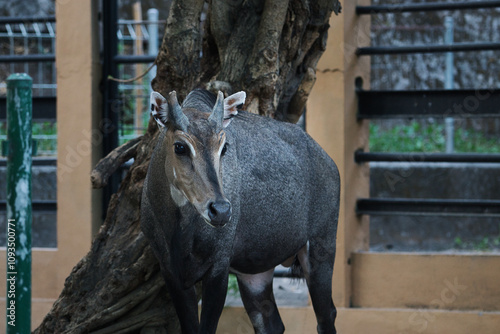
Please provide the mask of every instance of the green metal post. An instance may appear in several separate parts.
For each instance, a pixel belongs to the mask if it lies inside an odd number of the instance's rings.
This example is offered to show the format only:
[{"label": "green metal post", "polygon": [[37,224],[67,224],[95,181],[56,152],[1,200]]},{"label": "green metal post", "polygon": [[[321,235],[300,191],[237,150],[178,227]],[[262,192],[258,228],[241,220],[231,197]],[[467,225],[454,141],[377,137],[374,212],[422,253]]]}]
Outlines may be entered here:
[{"label": "green metal post", "polygon": [[11,74],[7,80],[7,137],[9,145],[7,163],[7,292],[7,334],[27,334],[31,332],[31,227],[32,223],[31,196],[32,136],[32,78],[26,74]]}]

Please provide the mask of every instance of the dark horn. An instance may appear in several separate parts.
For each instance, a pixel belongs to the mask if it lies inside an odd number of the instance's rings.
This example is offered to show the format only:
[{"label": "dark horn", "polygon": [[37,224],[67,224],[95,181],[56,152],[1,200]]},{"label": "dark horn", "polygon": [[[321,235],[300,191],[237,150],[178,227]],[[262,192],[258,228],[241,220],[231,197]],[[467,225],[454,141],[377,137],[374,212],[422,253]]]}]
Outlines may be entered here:
[{"label": "dark horn", "polygon": [[168,101],[169,107],[169,112],[170,114],[168,118],[172,120],[175,127],[182,131],[186,132],[189,125],[189,120],[186,115],[182,111],[182,109],[177,100],[176,92],[173,91],[169,93]]},{"label": "dark horn", "polygon": [[209,121],[214,121],[217,125],[218,127],[222,127],[222,126],[224,119],[224,94],[220,91],[219,90],[217,100],[214,106],[211,114],[209,117]]}]

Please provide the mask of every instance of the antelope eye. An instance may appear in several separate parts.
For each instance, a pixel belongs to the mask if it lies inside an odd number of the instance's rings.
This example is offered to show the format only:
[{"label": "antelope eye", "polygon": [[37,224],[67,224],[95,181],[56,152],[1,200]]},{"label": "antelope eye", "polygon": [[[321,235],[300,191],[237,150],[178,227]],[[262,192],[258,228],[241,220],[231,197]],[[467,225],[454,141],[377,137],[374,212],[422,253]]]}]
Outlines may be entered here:
[{"label": "antelope eye", "polygon": [[182,156],[183,155],[187,155],[188,151],[187,152],[186,146],[180,143],[175,143],[174,146],[174,152],[178,155]]},{"label": "antelope eye", "polygon": [[227,143],[225,144],[224,145],[221,152],[221,156],[224,156],[227,151],[228,144]]}]

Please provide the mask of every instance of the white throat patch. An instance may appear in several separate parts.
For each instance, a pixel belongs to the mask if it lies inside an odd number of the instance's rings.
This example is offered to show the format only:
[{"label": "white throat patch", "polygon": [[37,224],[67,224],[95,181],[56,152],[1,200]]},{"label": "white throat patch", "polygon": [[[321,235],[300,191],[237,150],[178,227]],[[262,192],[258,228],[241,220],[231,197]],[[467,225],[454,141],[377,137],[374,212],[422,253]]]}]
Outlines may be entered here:
[{"label": "white throat patch", "polygon": [[175,187],[175,186],[171,184],[170,186],[170,190],[171,196],[175,204],[179,207],[181,207],[187,204],[188,200],[187,199],[180,190]]}]

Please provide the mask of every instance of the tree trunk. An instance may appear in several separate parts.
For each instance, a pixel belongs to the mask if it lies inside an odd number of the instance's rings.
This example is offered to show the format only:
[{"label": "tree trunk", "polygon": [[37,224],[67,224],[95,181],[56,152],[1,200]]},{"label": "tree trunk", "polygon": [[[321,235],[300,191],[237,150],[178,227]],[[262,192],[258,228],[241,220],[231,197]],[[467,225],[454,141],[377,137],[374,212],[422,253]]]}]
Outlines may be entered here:
[{"label": "tree trunk", "polygon": [[[340,4],[335,0],[308,1],[304,0],[212,0],[207,4],[202,0],[179,0],[172,3],[162,45],[157,58],[157,75],[152,84],[154,89],[165,95],[172,90],[176,90],[181,100],[192,88],[203,87],[214,91],[221,90],[228,94],[242,90],[247,92],[246,110],[294,123],[301,115],[315,80],[316,65],[325,48],[328,24],[332,11],[340,12]],[[104,186],[109,176],[125,161],[134,156],[135,161],[109,205],[106,219],[89,252],[73,269],[61,294],[35,333],[179,333],[178,322],[159,270],[159,266],[140,228],[140,204],[142,187],[158,131],[154,122],[150,122],[146,134],[140,138],[123,145],[101,160],[91,176],[95,189]],[[200,17],[204,10],[206,19],[200,23]]]}]

